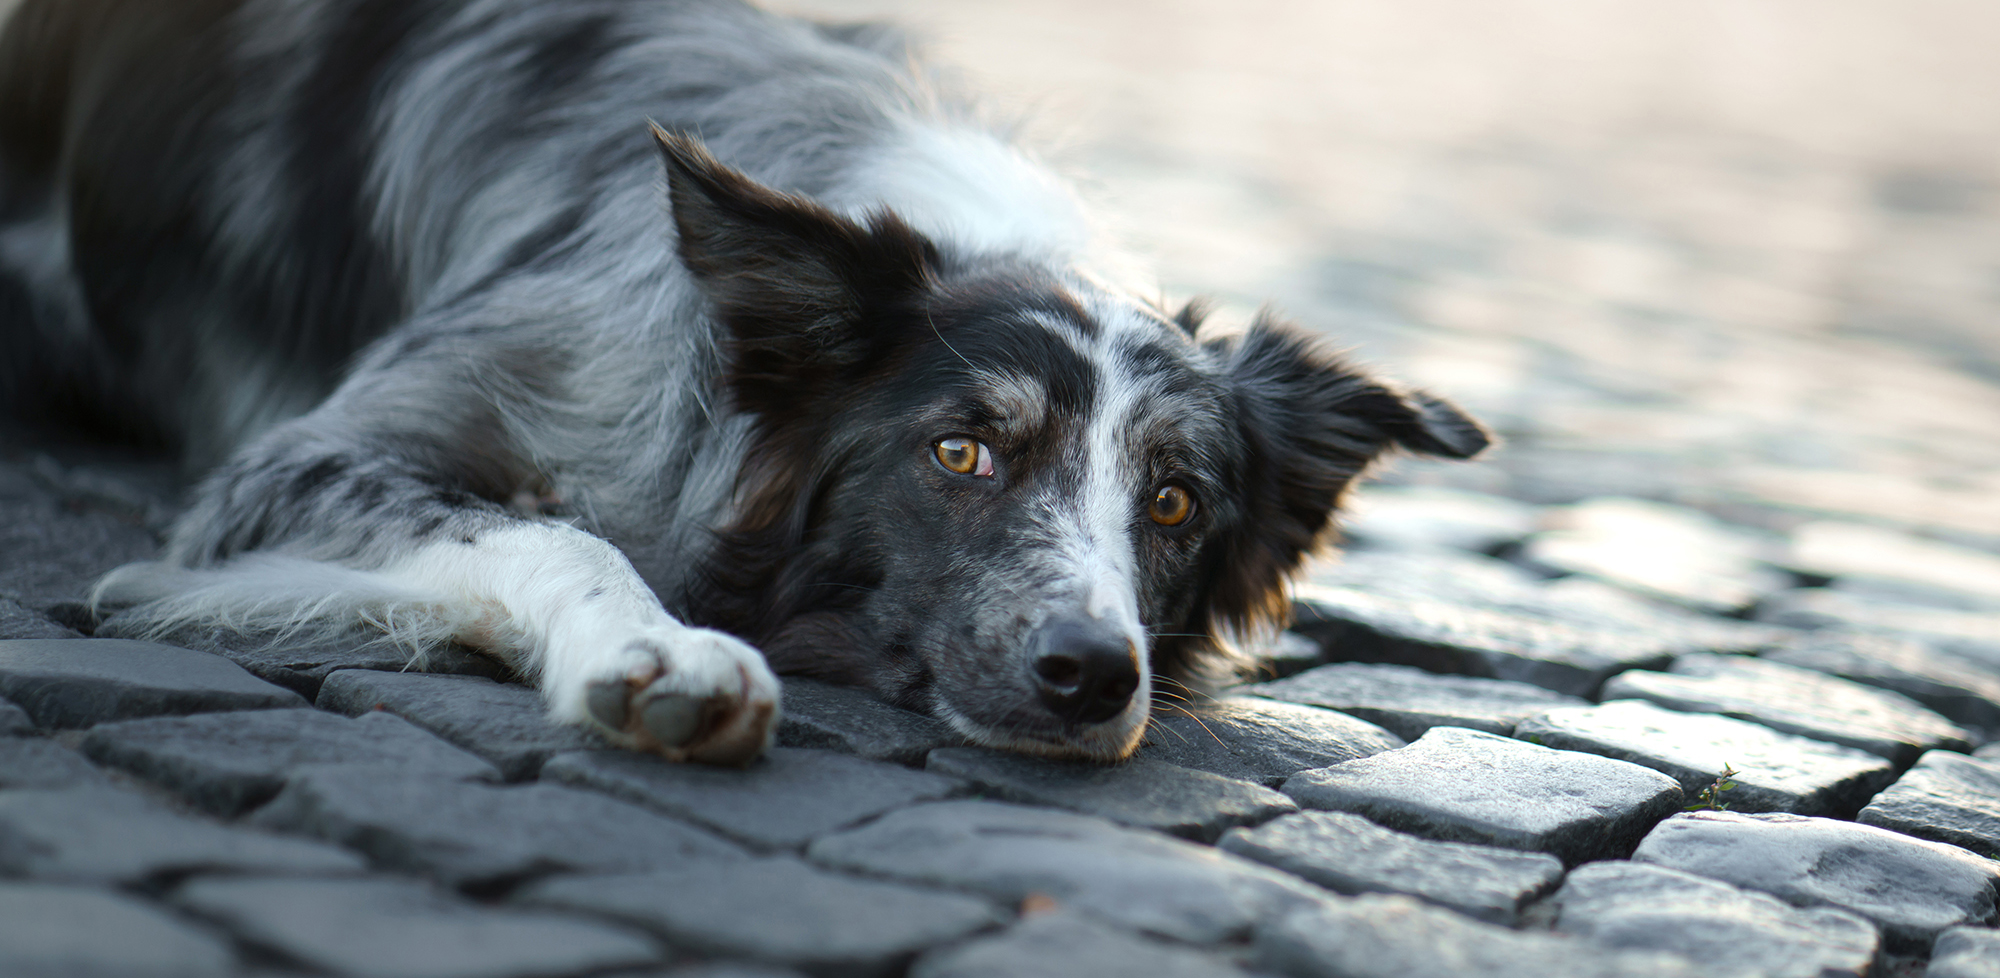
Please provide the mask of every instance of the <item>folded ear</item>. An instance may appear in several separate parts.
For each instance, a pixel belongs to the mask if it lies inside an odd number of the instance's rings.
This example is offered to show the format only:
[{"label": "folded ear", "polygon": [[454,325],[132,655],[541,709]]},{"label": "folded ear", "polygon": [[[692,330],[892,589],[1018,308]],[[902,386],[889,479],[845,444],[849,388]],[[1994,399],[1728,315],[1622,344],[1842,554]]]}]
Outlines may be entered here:
[{"label": "folded ear", "polygon": [[1249,455],[1242,470],[1243,517],[1223,543],[1222,563],[1210,614],[1237,626],[1285,616],[1284,581],[1329,530],[1335,510],[1350,482],[1384,451],[1398,447],[1426,455],[1466,459],[1486,448],[1492,439],[1484,427],[1441,398],[1369,376],[1300,333],[1262,313],[1243,335],[1206,344],[1222,357],[1235,397],[1239,424]]},{"label": "folded ear", "polygon": [[738,390],[756,400],[758,377],[789,387],[813,371],[842,368],[867,356],[877,337],[857,327],[876,309],[911,297],[928,284],[938,262],[935,245],[889,212],[877,213],[865,224],[843,217],[808,199],[774,190],[717,161],[697,139],[652,127],[664,159],[680,257],[714,303],[737,360],[732,374],[749,380],[749,390]]}]

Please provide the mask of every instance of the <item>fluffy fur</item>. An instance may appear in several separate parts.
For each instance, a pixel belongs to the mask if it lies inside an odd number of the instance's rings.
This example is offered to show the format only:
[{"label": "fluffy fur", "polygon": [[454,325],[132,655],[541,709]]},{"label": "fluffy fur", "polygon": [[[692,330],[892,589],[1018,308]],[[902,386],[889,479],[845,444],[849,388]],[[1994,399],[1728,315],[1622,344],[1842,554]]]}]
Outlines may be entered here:
[{"label": "fluffy fur", "polygon": [[[1285,578],[1325,536],[1347,485],[1386,448],[1465,458],[1487,445],[1484,430],[1442,400],[1367,376],[1267,316],[1236,337],[1202,338],[1198,310],[1170,313],[1106,282],[1093,226],[1064,185],[935,90],[889,31],[788,21],[727,0],[27,0],[0,40],[0,390],[14,413],[74,418],[180,450],[207,475],[159,561],[113,572],[97,599],[155,632],[195,621],[292,633],[369,624],[418,650],[452,639],[488,650],[542,685],[553,715],[674,758],[740,762],[764,748],[779,704],[772,668],[861,686],[943,718],[978,742],[1042,753],[1118,758],[1139,742],[1156,679],[1189,682],[1223,653],[1229,635],[1282,617]],[[1150,519],[1148,507],[1169,490],[1194,500],[1185,521]],[[980,469],[953,471],[941,445],[976,444]]]}]

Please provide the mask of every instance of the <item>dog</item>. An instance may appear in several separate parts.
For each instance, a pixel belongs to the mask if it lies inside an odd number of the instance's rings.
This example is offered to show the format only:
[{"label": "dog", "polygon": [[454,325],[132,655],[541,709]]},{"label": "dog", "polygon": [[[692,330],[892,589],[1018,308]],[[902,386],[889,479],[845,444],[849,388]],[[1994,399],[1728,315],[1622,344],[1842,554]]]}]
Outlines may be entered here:
[{"label": "dog", "polygon": [[1369,375],[1269,312],[1239,331],[1204,329],[1200,304],[1172,310],[1129,286],[1073,191],[934,82],[891,30],[790,20],[729,0],[25,0],[0,39],[0,323],[8,356],[0,387],[16,415],[74,418],[176,450],[205,476],[156,561],[114,570],[92,599],[158,634],[193,622],[296,634],[366,627],[418,651],[455,641],[492,653],[542,689],[551,717],[672,760],[743,764],[768,748],[781,702],[776,672],[821,677],[939,717],[976,744],[1052,756],[1116,761],[1140,744],[1158,683],[1196,683],[1229,670],[1233,638],[1283,619],[1287,576],[1333,533],[1335,510],[1354,479],[1386,450],[1467,459],[1488,446],[1486,429],[1443,399]]}]

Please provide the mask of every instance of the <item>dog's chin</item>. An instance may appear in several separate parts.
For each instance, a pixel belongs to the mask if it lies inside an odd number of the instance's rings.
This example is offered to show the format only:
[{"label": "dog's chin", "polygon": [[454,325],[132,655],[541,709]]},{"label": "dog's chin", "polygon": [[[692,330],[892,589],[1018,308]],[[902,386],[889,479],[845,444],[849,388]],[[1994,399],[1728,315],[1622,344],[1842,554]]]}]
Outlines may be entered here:
[{"label": "dog's chin", "polygon": [[1148,698],[1140,695],[1115,718],[1071,732],[1052,723],[1047,731],[1028,731],[990,727],[947,707],[937,711],[958,732],[976,745],[1013,752],[1057,759],[1114,763],[1128,758],[1143,741],[1149,710]]}]

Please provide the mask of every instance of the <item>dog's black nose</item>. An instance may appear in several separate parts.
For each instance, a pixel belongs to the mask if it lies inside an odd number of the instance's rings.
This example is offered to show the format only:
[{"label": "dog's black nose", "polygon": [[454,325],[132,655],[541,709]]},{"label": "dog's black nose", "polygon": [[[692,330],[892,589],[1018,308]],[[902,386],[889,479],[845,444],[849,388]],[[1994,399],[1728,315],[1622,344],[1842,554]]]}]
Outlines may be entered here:
[{"label": "dog's black nose", "polygon": [[1138,664],[1129,641],[1112,628],[1093,619],[1059,619],[1040,626],[1031,639],[1034,655],[1032,668],[1042,702],[1059,717],[1072,724],[1100,723],[1119,714],[1130,701],[1140,682]]}]

